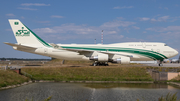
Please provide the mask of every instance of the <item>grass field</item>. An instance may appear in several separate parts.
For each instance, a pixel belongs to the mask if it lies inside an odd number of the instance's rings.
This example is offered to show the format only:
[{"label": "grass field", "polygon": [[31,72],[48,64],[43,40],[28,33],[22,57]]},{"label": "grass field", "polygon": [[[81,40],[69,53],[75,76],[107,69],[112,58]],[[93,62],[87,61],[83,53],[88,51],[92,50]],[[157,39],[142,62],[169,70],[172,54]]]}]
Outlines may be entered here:
[{"label": "grass field", "polygon": [[[56,60],[56,59],[51,61],[44,64],[35,62],[34,64],[41,65],[36,67],[32,66],[26,67],[21,69],[21,71],[23,71],[27,73],[32,75],[32,79],[35,80],[44,80],[63,81],[152,81],[152,79],[150,75],[146,72],[146,67],[139,65],[135,64],[125,65],[110,64],[110,66],[96,66],[98,67],[90,66],[93,62],[79,61],[65,61],[63,65],[61,60]],[[10,70],[0,70],[0,87],[4,87],[10,85],[14,85],[22,83],[27,81],[31,79],[26,77],[25,77],[14,72]],[[29,66],[29,62],[25,63],[22,61],[22,65],[21,61],[17,61],[23,66],[24,66],[28,64]],[[17,64],[12,62],[12,65]],[[2,64],[5,65],[7,64]]]},{"label": "grass field", "polygon": [[11,70],[5,70],[7,71],[3,70],[0,70],[0,88],[3,87],[5,87],[9,85],[14,85],[23,83],[29,81],[30,79],[21,75],[18,74]]},{"label": "grass field", "polygon": [[[172,68],[169,68],[153,67],[137,64],[130,64],[126,65],[118,64],[111,64],[110,62],[110,66],[89,66],[93,63],[92,62],[86,61],[68,61],[66,60],[62,65],[62,60],[60,60],[56,59],[42,64],[42,62],[34,62],[33,66],[25,67],[24,67],[20,70],[23,71],[27,73],[32,75],[32,79],[35,80],[43,80],[62,81],[153,81],[153,80],[149,73],[147,73],[147,69],[150,69],[162,71],[168,71]],[[8,70],[7,71],[1,70],[0,71],[0,87],[3,87],[9,85],[19,84],[28,81],[28,78],[25,77],[21,75],[17,74],[12,71]],[[22,62],[21,66],[29,65],[33,64],[30,62]],[[177,76],[176,81],[180,80]],[[35,67],[34,65],[40,65]]]},{"label": "grass field", "polygon": [[48,67],[50,68],[44,67],[32,67],[22,68],[22,71],[24,71],[32,75],[32,78],[36,80],[46,80],[65,81],[152,81],[152,79],[150,75],[146,72],[146,68],[145,67],[141,67],[131,66],[127,67],[127,65],[123,65],[125,66],[112,66],[102,67],[100,66],[96,67],[90,66],[86,67],[82,66],[78,67]]}]

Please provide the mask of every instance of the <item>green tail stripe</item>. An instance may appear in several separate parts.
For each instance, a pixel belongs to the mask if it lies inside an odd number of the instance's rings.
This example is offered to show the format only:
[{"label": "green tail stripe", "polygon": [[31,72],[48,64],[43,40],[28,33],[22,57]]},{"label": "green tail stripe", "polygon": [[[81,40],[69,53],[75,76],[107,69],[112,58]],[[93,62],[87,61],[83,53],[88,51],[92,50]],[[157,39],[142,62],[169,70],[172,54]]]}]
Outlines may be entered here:
[{"label": "green tail stripe", "polygon": [[33,35],[37,38],[39,42],[43,44],[44,46],[49,47],[53,47],[47,43],[38,36],[26,26],[24,25]]}]

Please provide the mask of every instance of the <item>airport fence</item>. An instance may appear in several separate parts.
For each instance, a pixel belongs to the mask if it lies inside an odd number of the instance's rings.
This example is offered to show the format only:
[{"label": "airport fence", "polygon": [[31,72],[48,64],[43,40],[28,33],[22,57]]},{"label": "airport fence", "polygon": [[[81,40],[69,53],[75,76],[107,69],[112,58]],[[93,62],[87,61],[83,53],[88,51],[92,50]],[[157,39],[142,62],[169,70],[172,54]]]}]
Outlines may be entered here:
[{"label": "airport fence", "polygon": [[7,70],[8,68],[8,66],[2,66],[1,65],[0,70]]}]

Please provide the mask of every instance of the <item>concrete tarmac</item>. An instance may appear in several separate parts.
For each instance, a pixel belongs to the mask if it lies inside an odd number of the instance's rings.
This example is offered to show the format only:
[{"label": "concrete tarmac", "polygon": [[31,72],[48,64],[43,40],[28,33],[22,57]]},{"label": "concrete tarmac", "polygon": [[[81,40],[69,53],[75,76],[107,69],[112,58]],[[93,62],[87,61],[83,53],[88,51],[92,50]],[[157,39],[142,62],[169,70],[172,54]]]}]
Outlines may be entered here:
[{"label": "concrete tarmac", "polygon": [[176,63],[162,63],[164,64],[160,66],[157,64],[146,64],[144,65],[155,67],[180,67],[180,64]]}]

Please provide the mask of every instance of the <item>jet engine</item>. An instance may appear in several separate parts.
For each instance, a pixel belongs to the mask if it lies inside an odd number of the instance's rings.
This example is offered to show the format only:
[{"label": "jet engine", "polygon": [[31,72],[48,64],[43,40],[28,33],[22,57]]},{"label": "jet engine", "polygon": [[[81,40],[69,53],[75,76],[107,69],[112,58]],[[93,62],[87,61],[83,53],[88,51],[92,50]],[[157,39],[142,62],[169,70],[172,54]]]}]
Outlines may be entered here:
[{"label": "jet engine", "polygon": [[108,62],[108,58],[109,60],[108,55],[109,54],[98,53],[97,56],[93,56],[88,59],[101,62]]},{"label": "jet engine", "polygon": [[125,64],[129,64],[130,62],[130,58],[128,57],[122,57],[120,58],[112,59],[112,61],[110,62],[114,63]]}]

